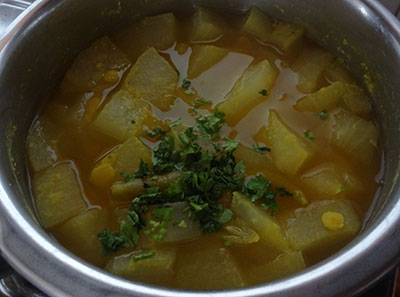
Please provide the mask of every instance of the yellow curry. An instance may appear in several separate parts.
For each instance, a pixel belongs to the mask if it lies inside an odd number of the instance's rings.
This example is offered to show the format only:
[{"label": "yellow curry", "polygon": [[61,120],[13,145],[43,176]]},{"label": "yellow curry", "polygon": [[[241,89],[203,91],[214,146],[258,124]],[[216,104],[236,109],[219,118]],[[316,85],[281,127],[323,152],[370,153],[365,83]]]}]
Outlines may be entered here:
[{"label": "yellow curry", "polygon": [[372,107],[365,92],[355,81],[343,62],[308,38],[302,26],[273,20],[256,8],[237,16],[222,16],[200,7],[191,17],[180,17],[170,13],[146,17],[116,33],[101,37],[79,54],[52,97],[44,106],[32,126],[27,141],[33,199],[42,224],[61,244],[84,260],[123,278],[176,288],[209,290],[232,288],[262,283],[293,274],[335,253],[357,235],[378,187],[377,176],[382,165],[378,130],[373,120]]}]

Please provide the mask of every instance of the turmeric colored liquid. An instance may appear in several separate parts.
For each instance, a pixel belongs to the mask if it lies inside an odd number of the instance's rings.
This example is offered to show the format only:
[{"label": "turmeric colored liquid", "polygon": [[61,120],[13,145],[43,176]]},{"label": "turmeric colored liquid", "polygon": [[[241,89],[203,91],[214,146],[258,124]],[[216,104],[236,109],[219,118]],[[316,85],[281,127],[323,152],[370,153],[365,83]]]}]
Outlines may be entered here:
[{"label": "turmeric colored liquid", "polygon": [[[161,111],[152,105],[152,114],[161,121],[181,119],[187,126],[195,126],[195,119],[189,112],[192,108],[193,96],[203,97],[212,101],[210,110],[199,108],[199,114],[211,113],[218,103],[222,102],[237,80],[249,66],[266,59],[280,72],[275,84],[263,101],[254,108],[233,127],[224,127],[221,134],[229,136],[249,148],[256,143],[261,144],[256,135],[260,128],[267,125],[270,110],[274,109],[291,129],[303,138],[304,131],[309,130],[315,137],[313,143],[318,149],[318,153],[294,176],[286,175],[287,181],[296,183],[303,175],[318,165],[328,163],[335,164],[336,168],[350,174],[362,183],[362,191],[356,194],[349,194],[344,190],[345,199],[351,201],[361,221],[362,221],[378,189],[377,176],[381,167],[381,149],[378,145],[373,162],[367,166],[360,166],[359,162],[329,142],[326,128],[336,111],[329,112],[329,117],[324,121],[308,112],[298,112],[292,107],[304,94],[297,89],[298,75],[291,67],[296,59],[298,51],[291,54],[284,54],[271,44],[265,45],[237,29],[231,27],[222,38],[212,44],[230,50],[223,59],[197,77],[191,80],[191,85],[197,94],[189,94],[180,86],[187,73],[189,61],[193,45],[190,41],[190,33],[181,30],[181,35],[171,48],[159,51],[180,73],[179,85],[175,92],[176,100],[170,111]],[[120,88],[130,68],[127,68],[117,83],[104,91],[82,92],[66,81],[60,86],[38,116],[37,121],[49,120],[57,129],[59,154],[57,161],[70,161],[74,167],[85,198],[90,208],[100,208],[106,210],[111,214],[117,209],[127,207],[130,203],[118,203],[111,200],[109,190],[94,185],[90,180],[91,171],[101,159],[121,143],[91,128],[91,124],[110,99]],[[205,235],[192,241],[176,244],[171,247],[176,250],[175,272],[186,265],[186,259],[206,248],[224,249],[228,251],[244,281],[236,286],[251,285],[265,281],[262,275],[254,275],[252,268],[262,263],[271,262],[279,256],[278,252],[269,248],[260,241],[246,245],[226,245],[219,232]],[[47,230],[65,247],[84,259],[90,261],[100,267],[104,267],[111,257],[102,257],[99,250],[85,251],[64,238],[59,230],[60,224]],[[284,228],[294,216],[297,209],[304,207],[292,197],[277,197],[280,208],[274,216]],[[329,248],[324,247],[303,251],[304,260],[307,266],[312,265],[336,252],[348,243],[349,239],[332,243]],[[149,283],[175,287],[191,288],[191,284],[181,284],[178,274],[166,281],[150,278],[142,280]],[[307,187],[300,187],[310,203],[324,199]],[[112,230],[118,231],[118,224],[110,214],[106,225]],[[329,79],[322,74],[317,90],[330,84]],[[313,41],[304,37],[302,47],[320,47]],[[188,23],[188,19],[179,19],[177,28],[184,28]],[[142,138],[144,142],[150,146],[155,144]],[[196,278],[201,279],[207,276],[200,273]],[[219,289],[220,287],[212,285],[208,289]],[[87,257],[88,253],[95,254],[95,257]],[[371,121],[371,115],[366,115],[366,119]],[[37,174],[32,171],[31,178]]]}]

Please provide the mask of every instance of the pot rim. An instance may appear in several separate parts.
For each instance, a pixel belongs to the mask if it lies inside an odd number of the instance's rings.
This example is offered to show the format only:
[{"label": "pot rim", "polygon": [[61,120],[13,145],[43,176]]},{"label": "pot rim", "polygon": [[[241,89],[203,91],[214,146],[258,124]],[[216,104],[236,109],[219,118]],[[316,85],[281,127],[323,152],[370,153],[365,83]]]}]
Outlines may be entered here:
[{"label": "pot rim", "polygon": [[[358,236],[343,250],[323,261],[295,275],[266,284],[238,289],[211,292],[193,291],[185,291],[159,287],[132,282],[112,275],[91,265],[86,264],[75,256],[61,247],[53,244],[44,231],[33,225],[31,221],[22,215],[18,208],[7,193],[5,186],[0,184],[0,247],[2,254],[14,268],[36,286],[50,295],[65,296],[75,296],[84,285],[87,292],[100,292],[105,296],[124,296],[134,293],[141,297],[149,296],[178,297],[189,296],[198,297],[211,295],[215,297],[229,296],[233,297],[246,296],[263,296],[274,293],[274,296],[303,296],[310,291],[310,287],[319,297],[320,287],[328,288],[330,295],[334,296],[340,293],[358,293],[365,289],[372,281],[380,277],[394,266],[400,258],[400,236],[396,236],[400,227],[400,199],[390,202],[379,216],[384,218],[375,222],[369,229]],[[396,18],[379,3],[373,0],[344,0],[353,3],[363,14],[375,17],[389,29],[399,48],[400,46],[400,24]],[[13,36],[27,24],[34,22],[33,16],[52,4],[50,0],[37,0],[10,25],[0,43],[0,66],[4,61],[4,52],[13,41]],[[27,265],[27,261],[34,258],[26,259],[24,253],[19,251],[18,246],[32,246],[28,257],[35,257],[35,267]],[[393,196],[400,197],[400,189],[398,185],[393,191]],[[366,264],[374,268],[374,274],[368,269],[362,269]],[[64,272],[60,275],[60,266]],[[334,283],[340,279],[340,285]]]}]

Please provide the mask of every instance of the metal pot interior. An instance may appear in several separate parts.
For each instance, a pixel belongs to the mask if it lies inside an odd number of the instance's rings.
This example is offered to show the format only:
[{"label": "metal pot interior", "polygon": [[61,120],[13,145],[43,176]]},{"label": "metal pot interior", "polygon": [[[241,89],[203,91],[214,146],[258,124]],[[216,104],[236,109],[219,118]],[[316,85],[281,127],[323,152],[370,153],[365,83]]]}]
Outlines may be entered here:
[{"label": "metal pot interior", "polygon": [[[385,182],[361,234],[338,255],[348,259],[348,263],[336,262],[332,266],[342,272],[341,284],[328,283],[329,279],[324,280],[326,287],[318,295],[330,296],[341,293],[358,291],[387,268],[394,264],[395,252],[400,242],[393,239],[394,233],[387,218],[399,204],[398,183],[400,140],[400,106],[397,99],[400,95],[400,85],[394,80],[400,76],[399,25],[389,15],[374,12],[376,5],[369,1],[343,0],[331,1],[309,0],[185,0],[99,0],[95,2],[74,0],[54,1],[37,1],[33,8],[20,22],[21,26],[1,53],[0,72],[0,88],[2,96],[0,102],[0,149],[1,203],[0,207],[2,215],[1,241],[3,252],[16,268],[37,285],[49,293],[78,296],[98,296],[102,288],[118,296],[135,291],[144,296],[148,294],[171,296],[178,296],[171,291],[149,291],[141,287],[129,286],[82,264],[75,266],[80,262],[44,232],[35,218],[35,211],[31,199],[26,166],[25,141],[28,129],[40,107],[63,76],[64,72],[76,55],[98,37],[143,16],[169,12],[187,13],[199,5],[225,13],[236,13],[257,6],[273,17],[303,24],[308,28],[308,32],[323,45],[345,60],[361,84],[371,91],[371,98],[381,130],[384,150],[384,176]],[[288,287],[284,280],[237,295],[258,296],[278,291],[275,296],[282,296],[291,292],[290,296],[309,295],[317,289],[315,278],[309,277]],[[372,260],[380,259],[380,265],[355,268],[351,265],[369,257],[368,253],[373,254]],[[299,279],[312,270],[324,271],[323,264],[338,256],[336,255],[300,274]],[[389,225],[387,229],[371,238],[385,219]],[[93,274],[85,279],[70,275],[75,270],[80,270],[81,274]],[[350,248],[359,255],[354,259],[348,255]],[[114,290],[105,284],[112,282],[118,288]],[[385,23],[384,18],[392,23]]]}]

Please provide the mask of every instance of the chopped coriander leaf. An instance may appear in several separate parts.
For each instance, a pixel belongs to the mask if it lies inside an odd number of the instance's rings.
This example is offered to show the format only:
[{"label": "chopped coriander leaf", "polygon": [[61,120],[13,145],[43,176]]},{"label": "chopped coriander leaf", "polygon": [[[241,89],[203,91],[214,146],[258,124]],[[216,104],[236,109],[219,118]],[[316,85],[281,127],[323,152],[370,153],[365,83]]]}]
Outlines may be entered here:
[{"label": "chopped coriander leaf", "polygon": [[220,223],[223,224],[227,223],[233,220],[234,218],[234,216],[231,210],[227,208],[225,208],[222,212],[222,213],[219,219]]},{"label": "chopped coriander leaf", "polygon": [[120,236],[125,242],[127,246],[132,246],[130,247],[136,248],[137,244],[139,240],[139,232],[141,228],[141,223],[140,219],[138,215],[135,211],[129,210],[128,211],[127,220],[122,220],[120,224]]},{"label": "chopped coriander leaf", "polygon": [[185,91],[185,94],[189,96],[193,96],[194,94],[194,92],[189,90]]},{"label": "chopped coriander leaf", "polygon": [[199,98],[194,101],[193,109],[192,113],[195,114],[197,114],[197,111],[200,107],[208,105],[210,105],[213,103],[209,100],[204,99],[206,98]]},{"label": "chopped coriander leaf", "polygon": [[173,223],[173,225],[178,227],[181,228],[187,228],[187,224],[186,224],[185,220],[181,219],[179,220],[175,220]]},{"label": "chopped coriander leaf", "polygon": [[174,216],[174,209],[171,207],[159,207],[161,208],[156,208],[156,209],[152,211],[152,215],[158,219],[162,220],[163,221],[169,221],[173,220]]},{"label": "chopped coriander leaf", "polygon": [[304,136],[310,140],[310,141],[314,141],[315,140],[315,136],[313,136],[311,132],[308,130],[307,129],[304,133]]},{"label": "chopped coriander leaf", "polygon": [[193,144],[193,142],[197,140],[198,136],[198,135],[194,133],[194,129],[191,127],[189,127],[184,133],[180,133],[178,136],[183,145],[183,147]]},{"label": "chopped coriander leaf", "polygon": [[145,162],[141,159],[140,162],[138,171],[132,176],[135,178],[143,178],[150,174],[150,166],[149,164]]},{"label": "chopped coriander leaf", "polygon": [[[263,199],[264,197],[268,197],[269,193],[270,193],[269,190],[271,183],[261,175],[256,176],[258,177],[251,178],[248,182],[246,186],[246,191],[247,193],[250,197],[252,202],[255,202]],[[273,198],[274,200],[275,196],[275,194]]]},{"label": "chopped coriander leaf", "polygon": [[187,89],[189,89],[191,86],[191,81],[184,79],[183,78],[182,88]]},{"label": "chopped coriander leaf", "polygon": [[160,139],[166,136],[167,131],[163,130],[160,126],[158,126],[152,130],[147,132],[147,136],[151,137],[152,138],[156,138]]},{"label": "chopped coriander leaf", "polygon": [[173,137],[165,137],[153,151],[152,164],[153,162],[153,172],[157,174],[167,173],[179,168],[177,165],[179,165],[181,160],[181,155],[175,148],[175,143]]},{"label": "chopped coriander leaf", "polygon": [[[175,145],[174,137],[168,136],[171,127],[181,124],[180,120],[173,122],[164,130],[159,127],[153,131],[152,135],[157,136],[160,141],[153,150],[152,167],[142,161],[135,176],[139,177],[150,176],[176,171],[180,172],[180,176],[164,190],[144,184],[144,192],[138,196],[134,198],[129,208],[126,220],[121,221],[119,232],[113,233],[105,230],[101,238],[104,248],[108,253],[117,251],[123,248],[131,247],[136,248],[139,238],[139,232],[145,227],[146,223],[143,217],[151,205],[159,206],[152,211],[152,215],[159,221],[149,220],[147,228],[142,232],[156,240],[162,240],[167,233],[166,224],[174,218],[173,208],[168,207],[168,203],[177,202],[186,202],[188,206],[185,212],[189,219],[196,220],[205,233],[219,231],[223,225],[232,220],[234,216],[231,210],[223,207],[219,202],[224,193],[238,191],[248,195],[253,202],[259,202],[264,209],[272,210],[272,214],[279,208],[275,200],[276,195],[291,194],[281,189],[272,192],[270,182],[261,175],[252,178],[245,183],[246,170],[243,161],[236,162],[233,152],[239,145],[237,141],[227,138],[221,141],[219,132],[225,123],[224,118],[225,114],[217,110],[213,113],[197,117],[197,128],[190,127],[178,135],[180,142],[179,149]],[[215,149],[210,151],[204,149],[197,143],[199,140],[211,142]],[[187,223],[183,220],[172,223],[184,229]],[[125,178],[129,180],[135,177],[124,173]]]},{"label": "chopped coriander leaf", "polygon": [[324,120],[328,118],[328,111],[324,109],[321,112],[315,113],[313,115],[318,117],[322,120]]},{"label": "chopped coriander leaf", "polygon": [[252,146],[254,150],[258,151],[260,153],[265,155],[267,151],[268,152],[272,151],[271,150],[269,147],[261,145],[254,144],[253,146]]},{"label": "chopped coriander leaf", "polygon": [[120,237],[119,236],[118,232],[116,232],[112,233],[109,229],[105,229],[104,231],[98,234],[98,237],[103,246],[102,254],[107,255],[109,255],[120,250],[125,247],[125,241]]},{"label": "chopped coriander leaf", "polygon": [[146,259],[153,257],[156,253],[155,251],[150,251],[152,252],[147,252],[139,254],[133,255],[132,259],[135,263],[136,262]]},{"label": "chopped coriander leaf", "polygon": [[260,94],[264,96],[267,96],[268,93],[267,90],[263,89],[264,90],[259,91],[259,95]]},{"label": "chopped coriander leaf", "polygon": [[178,227],[183,228],[187,228],[186,222],[183,220],[181,220],[177,225]]},{"label": "chopped coriander leaf", "polygon": [[129,121],[132,123],[130,124],[135,124],[137,122],[134,120]]},{"label": "chopped coriander leaf", "polygon": [[182,125],[182,121],[183,120],[180,119],[176,120],[169,125],[168,128],[169,126],[168,130],[176,126]]},{"label": "chopped coriander leaf", "polygon": [[139,238],[139,232],[144,226],[144,222],[140,215],[136,211],[129,207],[127,215],[126,220],[122,220],[120,224],[120,231],[118,232],[111,233],[109,229],[106,229],[102,232],[98,234],[98,238],[99,238],[103,246],[103,254],[108,255],[112,253],[120,250],[127,247],[131,247],[136,248]]},{"label": "chopped coriander leaf", "polygon": [[125,172],[121,172],[120,175],[124,180],[125,182],[129,182],[133,180],[134,178],[134,174],[130,174]]},{"label": "chopped coriander leaf", "polygon": [[236,164],[234,168],[234,171],[235,175],[239,176],[240,177],[244,177],[245,172],[246,174],[246,169],[244,164],[242,160],[237,163]]},{"label": "chopped coriander leaf", "polygon": [[226,246],[227,247],[231,246],[231,241],[227,240],[224,242],[225,247]]},{"label": "chopped coriander leaf", "polygon": [[182,124],[181,118],[171,123],[165,130],[158,126],[152,130],[147,132],[147,136],[154,138],[162,139],[166,137],[167,133],[174,127]]},{"label": "chopped coriander leaf", "polygon": [[201,211],[205,208],[209,206],[207,205],[209,204],[205,203],[201,205],[195,204],[196,203],[192,203],[190,204],[195,211]]},{"label": "chopped coriander leaf", "polygon": [[201,116],[196,119],[198,128],[202,133],[211,137],[212,139],[218,137],[218,134],[220,130],[225,124],[225,118],[224,120],[225,115],[224,113],[217,110],[214,113],[203,116]]},{"label": "chopped coriander leaf", "polygon": [[266,203],[261,203],[261,207],[262,207],[264,211],[267,211],[271,209],[271,216],[274,216],[275,212],[279,210],[279,208],[278,204],[274,201],[270,201]]},{"label": "chopped coriander leaf", "polygon": [[345,189],[345,186],[343,185],[341,185],[341,191],[342,193]]},{"label": "chopped coriander leaf", "polygon": [[237,148],[239,144],[238,142],[229,138],[225,138],[225,143],[222,144],[222,148],[225,152],[226,153],[230,154],[234,152]]},{"label": "chopped coriander leaf", "polygon": [[277,190],[277,193],[278,195],[284,197],[282,196],[292,197],[293,195],[293,194],[289,192],[283,187],[279,187]]},{"label": "chopped coriander leaf", "polygon": [[155,240],[159,241],[163,240],[167,232],[166,225],[166,221],[157,222],[157,221],[150,220],[149,225],[150,228],[146,229],[144,233],[149,236],[151,235],[151,237]]}]

